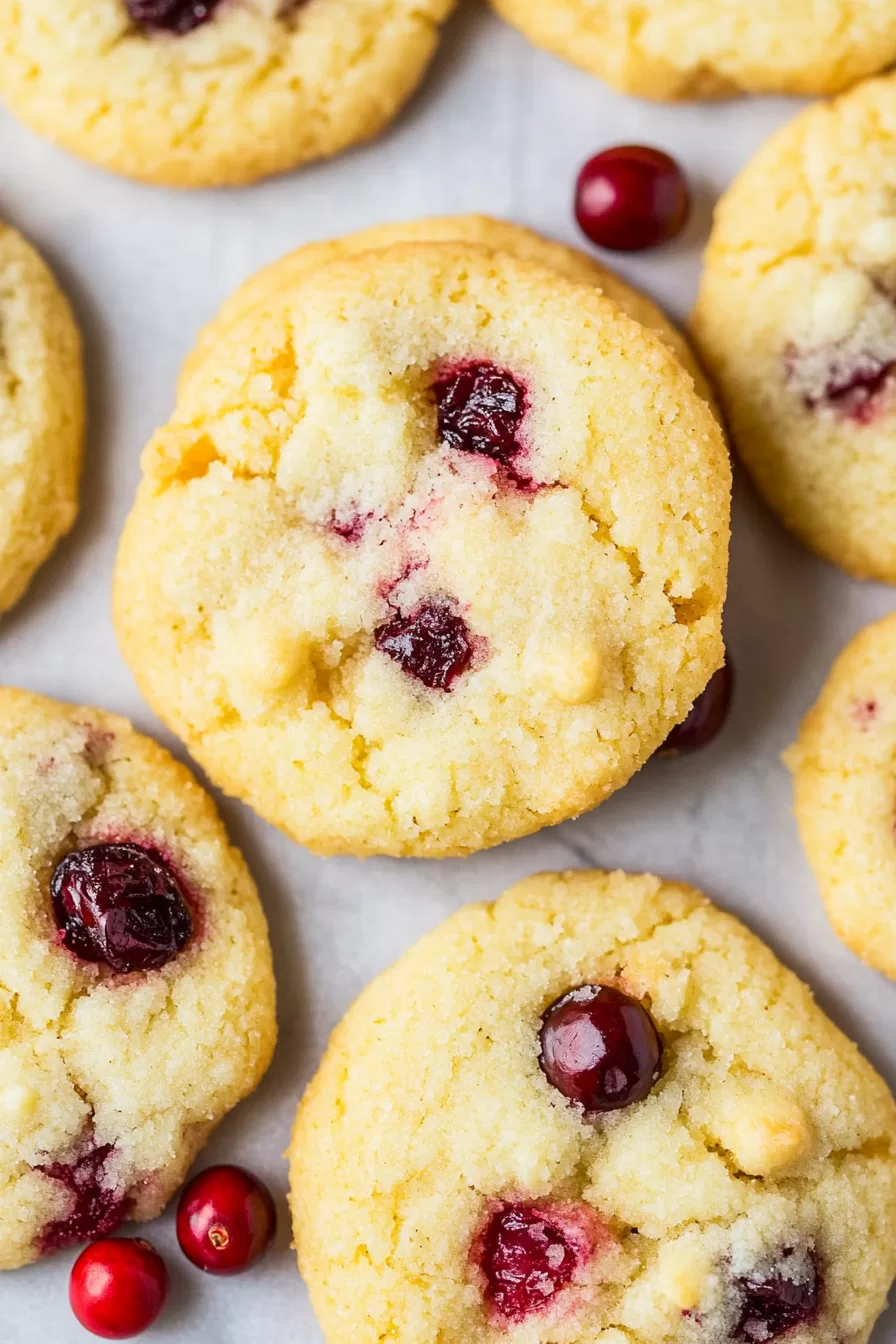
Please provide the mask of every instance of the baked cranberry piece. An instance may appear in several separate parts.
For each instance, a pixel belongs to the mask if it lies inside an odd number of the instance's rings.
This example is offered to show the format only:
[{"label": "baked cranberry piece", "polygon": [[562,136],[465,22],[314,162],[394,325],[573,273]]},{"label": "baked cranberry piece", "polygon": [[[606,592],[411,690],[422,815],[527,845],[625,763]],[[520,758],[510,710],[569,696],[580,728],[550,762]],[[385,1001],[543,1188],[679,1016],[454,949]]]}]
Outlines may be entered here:
[{"label": "baked cranberry piece", "polygon": [[623,145],[607,149],[588,160],[579,173],[576,185],[574,206],[577,222],[589,240],[601,247],[622,251],[643,250],[671,240],[681,232],[689,216],[690,200],[685,177],[675,160],[660,150],[640,145]]},{"label": "baked cranberry piece", "polygon": [[565,994],[548,1008],[542,1019],[540,1065],[549,1082],[568,1099],[592,1113],[618,1110],[646,1097],[660,1075],[663,1043],[651,1016],[640,1001],[609,985],[586,984]]},{"label": "baked cranberry piece", "polygon": [[674,754],[696,750],[708,744],[721,730],[729,713],[734,687],[734,675],[731,663],[727,662],[713,674],[703,692],[698,696],[686,718],[671,730],[658,754]]},{"label": "baked cranberry piece", "polygon": [[439,433],[441,440],[456,450],[486,455],[494,460],[522,482],[528,483],[528,478],[517,471],[513,461],[526,450],[517,437],[527,406],[525,391],[510,373],[486,362],[474,362],[441,374],[432,385],[437,407]]},{"label": "baked cranberry piece", "polygon": [[817,1317],[821,1299],[821,1283],[816,1258],[812,1252],[797,1252],[793,1247],[783,1250],[779,1265],[773,1272],[739,1277],[737,1283],[742,1305],[739,1319],[735,1331],[735,1338],[755,1344],[764,1344]]},{"label": "baked cranberry piece", "polygon": [[473,658],[474,646],[473,636],[465,620],[444,600],[431,599],[419,605],[408,616],[398,615],[375,631],[375,646],[399,664],[405,672],[431,689],[450,691],[457,680],[468,668]]},{"label": "baked cranberry piece", "polygon": [[113,1150],[113,1145],[90,1146],[78,1159],[68,1162],[52,1162],[36,1166],[36,1170],[62,1184],[71,1195],[71,1207],[66,1216],[47,1224],[39,1238],[40,1250],[47,1253],[87,1240],[108,1235],[120,1225],[127,1213],[126,1196],[104,1184],[106,1162]]},{"label": "baked cranberry piece", "polygon": [[520,1203],[507,1203],[501,1205],[491,1216],[483,1234],[480,1266],[486,1282],[486,1296],[498,1314],[507,1322],[516,1323],[546,1308],[556,1293],[571,1282],[579,1260],[575,1246],[548,1214],[537,1207]]},{"label": "baked cranberry piece", "polygon": [[51,882],[53,912],[63,945],[83,960],[105,963],[118,972],[156,969],[171,961],[186,944],[193,933],[193,918],[180,883],[163,858],[155,852],[131,843],[100,844],[67,854],[56,867]]},{"label": "baked cranberry piece", "polygon": [[221,0],[126,0],[127,9],[133,22],[147,29],[167,32],[177,35],[183,35],[198,27],[212,17]]},{"label": "baked cranberry piece", "polygon": [[168,1273],[163,1259],[150,1243],[142,1239],[121,1238],[97,1241],[82,1252],[72,1268],[69,1285],[69,1301],[75,1317],[86,1330],[102,1338],[118,1340],[131,1338],[149,1328],[158,1317],[164,1305],[168,1288]]},{"label": "baked cranberry piece", "polygon": [[896,361],[887,361],[869,354],[859,358],[858,362],[834,361],[829,379],[821,396],[806,396],[804,400],[809,408],[826,405],[845,418],[851,419],[860,424],[869,423],[873,419],[880,401],[896,375]]}]

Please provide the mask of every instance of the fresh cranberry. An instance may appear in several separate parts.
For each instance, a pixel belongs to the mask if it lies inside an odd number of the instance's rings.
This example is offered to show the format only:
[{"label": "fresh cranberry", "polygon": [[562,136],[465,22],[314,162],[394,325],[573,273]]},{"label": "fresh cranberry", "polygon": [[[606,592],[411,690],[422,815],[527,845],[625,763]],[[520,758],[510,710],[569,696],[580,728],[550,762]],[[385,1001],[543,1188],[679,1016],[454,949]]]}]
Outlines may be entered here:
[{"label": "fresh cranberry", "polygon": [[65,1216],[48,1224],[39,1237],[38,1244],[42,1252],[49,1253],[92,1238],[107,1236],[121,1224],[127,1212],[127,1200],[124,1194],[109,1187],[105,1182],[105,1165],[114,1148],[111,1144],[90,1147],[75,1160],[68,1162],[50,1162],[36,1166],[36,1170],[64,1186],[70,1196],[70,1208]]},{"label": "fresh cranberry", "polygon": [[193,1179],[182,1194],[177,1211],[177,1234],[180,1247],[189,1260],[200,1269],[219,1275],[235,1274],[247,1269],[265,1253],[276,1232],[276,1211],[271,1195],[265,1186],[245,1169],[231,1165],[219,1165],[205,1170]]},{"label": "fresh cranberry", "polygon": [[816,1259],[811,1252],[798,1253],[791,1247],[783,1252],[780,1267],[775,1273],[761,1275],[755,1274],[739,1277],[736,1282],[741,1301],[741,1311],[734,1338],[756,1344],[764,1344],[817,1317],[820,1308],[821,1284]]},{"label": "fresh cranberry", "polygon": [[102,1338],[116,1340],[127,1339],[144,1331],[158,1318],[166,1299],[168,1283],[167,1269],[161,1256],[150,1243],[142,1239],[107,1239],[94,1242],[81,1253],[72,1267],[69,1286],[69,1300],[74,1315],[85,1329]]},{"label": "fresh cranberry", "polygon": [[419,605],[407,616],[396,614],[394,618],[376,630],[374,640],[376,648],[385,653],[400,665],[405,672],[431,689],[450,691],[457,680],[469,667],[474,653],[474,641],[467,623],[445,600],[431,599]]},{"label": "fresh cranberry", "polygon": [[67,854],[57,865],[51,881],[53,912],[63,945],[85,961],[104,962],[117,972],[157,969],[173,959],[187,943],[193,931],[193,919],[181,885],[161,855],[132,843],[100,844]]},{"label": "fresh cranberry", "polygon": [[641,1002],[610,985],[586,984],[566,994],[550,1006],[542,1018],[540,1064],[549,1082],[568,1099],[592,1113],[618,1110],[646,1097],[661,1073],[662,1040],[650,1015]]},{"label": "fresh cranberry", "polygon": [[[806,409],[827,408],[840,418],[864,425],[873,421],[881,404],[896,382],[896,362],[871,351],[848,352],[832,345],[827,375],[821,390],[803,390],[802,397]],[[788,376],[805,387],[821,352],[817,350],[801,354],[792,347],[787,353],[786,360]]]},{"label": "fresh cranberry", "polygon": [[676,161],[660,150],[639,145],[623,145],[607,149],[588,160],[578,174],[574,203],[577,222],[587,237],[598,246],[618,251],[640,251],[671,240],[681,232],[689,216],[690,200],[686,180]]},{"label": "fresh cranberry", "polygon": [[177,35],[183,35],[198,27],[211,18],[221,0],[125,0],[132,21],[146,29],[168,32]]},{"label": "fresh cranberry", "polygon": [[713,674],[704,690],[696,699],[686,718],[672,729],[659,751],[663,755],[694,751],[708,744],[721,731],[729,712],[734,688],[734,675],[731,663],[727,662]]},{"label": "fresh cranberry", "polygon": [[561,1227],[555,1224],[547,1213],[532,1205],[505,1203],[492,1214],[483,1234],[481,1250],[481,1267],[486,1283],[486,1295],[496,1311],[506,1322],[519,1322],[531,1314],[544,1310],[556,1293],[571,1282],[578,1263],[576,1249]]},{"label": "fresh cranberry", "polygon": [[518,469],[516,459],[525,454],[525,447],[517,437],[527,408],[525,391],[510,373],[486,362],[474,362],[445,372],[434,381],[433,388],[437,409],[439,434],[442,441],[455,450],[484,455],[499,463],[514,482],[525,487],[532,485],[530,478]]}]

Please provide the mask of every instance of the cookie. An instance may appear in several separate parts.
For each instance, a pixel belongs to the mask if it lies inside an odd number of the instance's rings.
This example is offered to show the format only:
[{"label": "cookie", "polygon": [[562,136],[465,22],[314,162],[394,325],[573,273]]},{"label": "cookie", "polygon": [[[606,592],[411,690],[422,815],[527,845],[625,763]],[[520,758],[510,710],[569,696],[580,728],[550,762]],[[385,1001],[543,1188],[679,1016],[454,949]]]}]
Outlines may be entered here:
[{"label": "cookie", "polygon": [[467,906],[434,931],[364,991],[338,1027],[299,1109],[290,1150],[292,1214],[300,1264],[328,1344],[500,1344],[509,1339],[556,1344],[692,1344],[789,1339],[795,1344],[863,1344],[882,1308],[896,1268],[896,1109],[883,1081],[814,1003],[810,993],[747,929],[686,886],[623,873],[577,872],[530,877],[491,905]]},{"label": "cookie", "polygon": [[0,614],[20,599],[32,576],[75,520],[83,443],[84,397],[80,337],[70,308],[44,261],[17,232],[0,222]]},{"label": "cookie", "polygon": [[184,767],[118,716],[59,703],[21,691],[3,688],[0,692],[0,1187],[0,1269],[14,1268],[60,1248],[109,1233],[124,1220],[155,1217],[179,1185],[211,1129],[260,1081],[275,1040],[274,985],[265,920],[251,878],[239,853],[230,846],[213,804]]},{"label": "cookie", "polygon": [[555,242],[519,225],[482,215],[460,215],[384,224],[339,239],[304,245],[266,267],[246,280],[224,304],[218,314],[200,333],[194,350],[184,364],[184,377],[188,378],[200,360],[209,352],[229,324],[245,315],[254,305],[273,303],[316,270],[335,259],[408,241],[454,241],[478,245],[550,268],[572,281],[596,286],[636,321],[656,332],[690,373],[701,396],[712,402],[712,392],[686,339],[652,300],[582,251]]},{"label": "cookie", "polygon": [[722,658],[720,625],[728,545],[729,465],[721,430],[666,347],[593,289],[526,262],[455,243],[420,243],[344,259],[314,272],[271,311],[257,306],[228,328],[186,386],[172,421],[154,437],[143,456],[144,477],[118,553],[114,603],[120,644],[146,696],[217,782],[302,843],[322,853],[461,854],[530,832],[596,804],[626,781],[684,715]]},{"label": "cookie", "polygon": [[786,525],[809,547],[857,577],[896,580],[896,78],[868,82],[832,104],[813,106],[771,138],[732,186],[717,209],[692,327],[713,376],[736,444],[761,493]]},{"label": "cookie", "polygon": [[11,111],[32,129],[93,163],[148,182],[191,187],[249,182],[334,153],[375,135],[394,118],[421,78],[436,46],[439,27],[452,8],[452,0],[305,0],[57,0],[0,0],[0,90]]},{"label": "cookie", "polygon": [[496,11],[537,45],[575,63],[621,91],[650,99],[717,98],[744,92],[808,94],[836,93],[896,61],[896,12],[887,0],[789,0],[783,5],[774,0],[648,0],[528,0],[492,0]]},{"label": "cookie", "polygon": [[798,739],[785,758],[794,776],[796,814],[803,844],[832,923],[842,940],[870,965],[896,979],[896,853],[893,778],[896,771],[896,613],[867,627],[852,640],[835,662],[818,700],[803,722]]}]

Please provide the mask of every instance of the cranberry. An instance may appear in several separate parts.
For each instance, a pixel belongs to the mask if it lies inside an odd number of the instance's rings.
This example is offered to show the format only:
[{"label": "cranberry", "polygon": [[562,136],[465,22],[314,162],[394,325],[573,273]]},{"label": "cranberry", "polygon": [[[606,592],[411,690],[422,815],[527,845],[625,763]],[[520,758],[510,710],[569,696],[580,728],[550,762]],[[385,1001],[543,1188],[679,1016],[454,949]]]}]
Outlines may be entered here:
[{"label": "cranberry", "polygon": [[[870,352],[863,352],[846,356],[833,350],[827,379],[821,392],[804,392],[803,401],[808,410],[826,406],[841,418],[851,420],[858,424],[868,424],[872,422],[884,397],[896,381],[896,362]],[[788,372],[799,379],[801,370],[800,357],[791,351],[788,357]]]},{"label": "cranberry", "polygon": [[821,1286],[816,1259],[811,1252],[799,1253],[790,1248],[783,1251],[780,1269],[770,1274],[755,1274],[739,1277],[736,1282],[741,1299],[741,1311],[734,1338],[756,1344],[763,1344],[816,1317],[820,1308]]},{"label": "cranberry", "polygon": [[530,1205],[505,1203],[492,1214],[483,1234],[481,1253],[481,1268],[486,1280],[486,1295],[498,1314],[509,1322],[519,1322],[532,1313],[544,1310],[556,1293],[571,1282],[578,1263],[576,1248],[560,1226],[556,1225],[544,1211]]},{"label": "cranberry", "polygon": [[127,9],[133,22],[147,29],[167,32],[177,35],[183,35],[198,27],[212,17],[221,0],[126,0]]},{"label": "cranberry", "polygon": [[696,750],[706,745],[719,733],[727,718],[732,700],[734,677],[732,665],[727,661],[710,679],[704,690],[696,699],[686,718],[672,730],[659,750],[660,754],[674,754]]},{"label": "cranberry", "polygon": [[49,1253],[83,1241],[108,1235],[120,1225],[127,1212],[126,1196],[104,1184],[106,1162],[114,1147],[107,1144],[90,1147],[72,1162],[52,1162],[36,1166],[36,1170],[65,1186],[71,1198],[70,1208],[66,1216],[48,1224],[38,1239],[41,1252]]},{"label": "cranberry", "polygon": [[486,362],[474,362],[441,374],[432,385],[437,407],[439,436],[448,446],[459,451],[485,455],[500,464],[512,481],[524,487],[532,485],[530,478],[518,470],[514,460],[525,453],[525,446],[519,441],[518,433],[527,408],[525,391],[510,373]]},{"label": "cranberry", "polygon": [[586,161],[577,178],[574,207],[578,224],[587,237],[598,246],[618,251],[637,251],[653,247],[676,237],[684,227],[690,211],[690,199],[685,177],[674,159],[657,149],[635,145],[623,145],[607,149]]},{"label": "cranberry", "polygon": [[640,1001],[609,985],[587,984],[569,992],[550,1006],[542,1018],[540,1065],[550,1083],[567,1098],[592,1113],[618,1110],[646,1097],[661,1073],[662,1040],[650,1015]]},{"label": "cranberry", "polygon": [[193,1179],[182,1194],[177,1211],[177,1236],[182,1251],[194,1265],[210,1273],[224,1275],[239,1273],[254,1264],[268,1249],[276,1230],[276,1210],[268,1189],[248,1171],[234,1165],[219,1165],[205,1170]]},{"label": "cranberry", "polygon": [[54,916],[63,945],[85,961],[104,962],[117,972],[157,969],[173,959],[187,943],[193,931],[192,916],[181,885],[162,856],[134,844],[100,844],[67,854],[58,864],[52,876],[51,889]]},{"label": "cranberry", "polygon": [[375,646],[399,664],[405,672],[431,689],[450,691],[457,680],[469,667],[474,653],[474,641],[467,623],[445,600],[431,599],[422,603],[407,616],[398,614],[375,632]]},{"label": "cranberry", "polygon": [[158,1318],[166,1299],[168,1283],[167,1269],[162,1258],[150,1243],[142,1239],[108,1239],[95,1242],[83,1251],[73,1265],[70,1278],[69,1299],[74,1315],[85,1329],[102,1338],[116,1340],[127,1339],[144,1331]]}]

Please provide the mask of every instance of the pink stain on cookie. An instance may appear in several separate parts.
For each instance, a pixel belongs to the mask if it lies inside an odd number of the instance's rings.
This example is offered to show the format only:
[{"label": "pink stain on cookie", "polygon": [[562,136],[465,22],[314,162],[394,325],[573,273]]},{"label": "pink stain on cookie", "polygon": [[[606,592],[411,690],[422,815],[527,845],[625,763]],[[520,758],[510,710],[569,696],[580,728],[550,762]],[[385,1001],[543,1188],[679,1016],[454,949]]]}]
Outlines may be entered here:
[{"label": "pink stain on cookie", "polygon": [[506,487],[532,494],[546,486],[535,480],[527,463],[530,449],[523,436],[522,426],[529,407],[528,397],[524,386],[514,375],[488,361],[480,360],[440,368],[432,385],[437,409],[439,438],[442,442],[455,451],[482,456],[495,464],[494,470]]},{"label": "pink stain on cookie", "polygon": [[863,731],[867,731],[878,716],[879,707],[877,701],[872,699],[854,701],[850,711],[851,716],[856,725]]},{"label": "pink stain on cookie", "polygon": [[328,520],[326,525],[328,529],[350,545],[358,544],[363,538],[369,524],[373,521],[375,516],[373,512],[360,513],[356,511],[338,512],[334,511]]},{"label": "pink stain on cookie", "polygon": [[126,1194],[112,1187],[107,1178],[106,1164],[114,1149],[112,1144],[95,1145],[92,1139],[79,1155],[68,1161],[53,1161],[37,1165],[35,1169],[64,1187],[70,1198],[70,1206],[66,1215],[47,1224],[37,1239],[38,1250],[44,1255],[83,1241],[109,1235],[124,1221],[128,1211],[128,1200]]},{"label": "pink stain on cookie", "polygon": [[102,765],[111,747],[116,740],[115,733],[108,729],[104,729],[90,722],[86,722],[80,725],[85,734],[83,753],[89,765],[93,767]]}]

